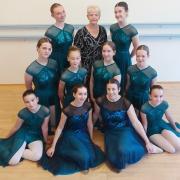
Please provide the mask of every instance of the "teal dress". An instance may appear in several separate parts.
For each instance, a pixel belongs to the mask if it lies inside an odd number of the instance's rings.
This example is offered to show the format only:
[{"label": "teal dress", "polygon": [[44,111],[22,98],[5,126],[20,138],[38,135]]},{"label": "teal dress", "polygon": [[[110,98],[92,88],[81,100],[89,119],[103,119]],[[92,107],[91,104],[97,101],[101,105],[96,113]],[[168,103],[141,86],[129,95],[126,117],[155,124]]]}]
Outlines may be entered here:
[{"label": "teal dress", "polygon": [[33,78],[32,82],[33,80],[34,89],[36,94],[39,98],[39,103],[43,105],[48,107],[52,105],[56,105],[58,101],[58,67],[56,61],[52,59],[49,59],[47,64],[46,66],[42,65],[36,61],[36,60],[31,63],[26,70],[26,73],[32,76]]},{"label": "teal dress", "polygon": [[81,171],[98,166],[104,161],[104,155],[100,148],[94,144],[90,138],[87,127],[87,124],[89,113],[91,106],[89,102],[85,102],[81,107],[76,107],[72,105],[67,106],[63,111],[67,118],[66,123],[61,136],[58,140],[56,146],[54,154],[50,159],[45,153],[42,157],[39,163],[42,167],[50,172],[55,175],[70,174]]},{"label": "teal dress", "polygon": [[111,166],[116,169],[120,170],[125,168],[127,164],[132,164],[137,162],[145,155],[146,151],[145,145],[143,141],[136,132],[132,126],[128,116],[127,112],[131,104],[128,100],[123,97],[121,97],[118,101],[114,102],[110,102],[107,98],[108,97],[101,97],[97,99],[98,106],[99,105],[100,106],[100,110],[104,127],[104,141],[106,157]]},{"label": "teal dress", "polygon": [[43,137],[42,130],[41,128],[45,118],[49,116],[50,112],[49,113],[49,109],[44,106],[41,106],[39,110],[35,113],[32,112],[25,108],[19,111],[18,116],[19,118],[23,120],[23,123],[19,130],[9,138],[0,139],[0,165],[3,166],[8,166],[9,161],[20,148],[23,144],[25,142],[28,144],[33,142],[39,140],[43,141]]},{"label": "teal dress", "polygon": [[[168,108],[168,103],[165,101],[162,102],[162,103],[154,107],[148,102],[147,102],[142,106],[141,111],[143,113],[146,115],[148,124],[147,129],[147,135],[150,136],[154,135],[155,134],[161,134],[161,132],[165,129],[171,131],[179,137],[180,137],[180,133],[174,130],[169,123],[166,122],[162,119],[164,114]],[[178,123],[176,123],[176,125],[179,129],[180,128],[180,124]]]},{"label": "teal dress", "polygon": [[109,80],[116,76],[121,74],[119,69],[117,65],[115,63],[105,66],[103,60],[97,60],[93,65],[93,71],[94,85],[93,90],[94,94],[94,98],[96,98],[102,96],[106,93],[106,85]]},{"label": "teal dress", "polygon": [[142,69],[142,70],[137,67],[137,65],[133,65],[128,68],[128,72],[127,72],[130,78],[130,85],[127,91],[127,97],[134,107],[140,111],[143,104],[148,101],[149,97],[149,90],[151,86],[152,80],[157,77],[157,72],[150,66],[146,67],[148,68]]},{"label": "teal dress", "polygon": [[71,71],[68,69],[64,72],[62,73],[61,78],[61,82],[62,80],[65,84],[64,93],[64,98],[63,103],[64,107],[65,107],[70,104],[70,102],[74,99],[73,97],[73,93],[72,91],[74,86],[78,84],[84,84],[86,80],[87,72],[88,71],[84,68],[79,68],[79,69],[76,73]]},{"label": "teal dress", "polygon": [[132,43],[132,38],[138,34],[137,29],[136,31],[135,27],[130,24],[122,28],[119,27],[118,23],[117,23],[110,26],[110,29],[112,40],[115,44],[116,46],[116,50],[115,61],[120,70],[122,75],[121,82],[121,93],[124,93],[125,88],[126,84],[126,76],[128,67],[132,64],[131,60],[131,56],[129,51],[131,43]]},{"label": "teal dress", "polygon": [[59,75],[68,67],[67,54],[69,48],[72,44],[73,40],[73,36],[74,28],[72,25],[64,23],[64,28],[62,29],[59,28],[54,25],[50,26],[47,30],[45,34],[45,36],[51,39],[52,45],[52,52],[50,58],[51,58],[57,61],[59,73]]}]

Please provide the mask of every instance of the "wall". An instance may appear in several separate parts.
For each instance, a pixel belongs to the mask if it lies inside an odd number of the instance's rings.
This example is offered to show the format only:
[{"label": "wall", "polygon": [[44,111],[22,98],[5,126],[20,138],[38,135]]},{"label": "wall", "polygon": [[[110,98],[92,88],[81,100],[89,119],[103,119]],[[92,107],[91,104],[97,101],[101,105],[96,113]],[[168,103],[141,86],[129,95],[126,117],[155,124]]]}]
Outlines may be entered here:
[{"label": "wall", "polygon": [[[60,1],[38,0],[38,1],[33,0],[29,1],[23,0],[8,0],[1,2],[0,11],[0,50],[1,54],[0,63],[0,84],[12,84],[23,83],[23,76],[25,69],[36,57],[36,42],[39,37],[43,36],[45,30],[49,25],[53,23],[53,19],[50,17],[49,8],[52,3]],[[161,0],[155,1],[156,0],[146,1],[141,0],[135,1],[131,0],[128,1],[130,10],[128,20],[135,25],[139,32],[141,43],[145,43],[150,47],[151,55],[149,62],[158,72],[159,76],[159,81],[180,81],[180,75],[179,71],[180,63],[179,53],[180,41],[180,19],[178,9],[180,1],[174,0],[165,3]],[[82,25],[87,23],[86,16],[86,7],[90,4],[96,4],[100,6],[102,11],[101,23],[104,24],[108,31],[109,25],[115,22],[113,10],[114,4],[119,1],[87,0],[78,0],[74,1],[66,0],[60,2],[64,5],[67,12],[67,22],[77,25],[76,28],[80,27],[77,23]]]},{"label": "wall", "polygon": [[[63,4],[67,12],[67,21],[74,24],[79,24],[87,22],[85,14],[86,14],[86,7],[91,4],[95,4],[99,5],[102,11],[102,16],[101,23],[107,23],[105,24],[112,23],[114,20],[115,22],[113,10],[115,4],[120,1],[114,0],[60,0],[62,1],[54,0],[7,0],[5,1],[1,0],[0,13],[1,13],[0,20],[0,24],[48,24],[52,22],[49,11],[49,8],[52,3],[57,2]],[[179,0],[163,1],[165,0],[128,0],[125,2],[128,2],[130,11],[129,12],[129,21],[140,23],[151,23],[158,22],[164,23],[171,22],[180,22],[179,12],[179,8],[180,4]]]}]

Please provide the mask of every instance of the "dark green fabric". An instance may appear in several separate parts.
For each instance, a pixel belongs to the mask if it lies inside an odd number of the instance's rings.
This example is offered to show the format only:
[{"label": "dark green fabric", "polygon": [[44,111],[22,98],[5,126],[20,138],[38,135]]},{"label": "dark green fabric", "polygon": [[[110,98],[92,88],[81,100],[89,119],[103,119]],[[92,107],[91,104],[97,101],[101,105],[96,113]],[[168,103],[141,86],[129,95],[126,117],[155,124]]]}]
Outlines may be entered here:
[{"label": "dark green fabric", "polygon": [[72,44],[73,40],[74,27],[73,26],[69,24],[65,24],[63,29],[60,29],[58,28],[54,25],[50,26],[47,30],[45,34],[50,40],[51,38],[52,44],[52,52],[50,58],[51,58],[57,61],[59,73],[59,75],[68,67],[67,54],[69,48]]},{"label": "dark green fabric", "polygon": [[[154,107],[148,102],[145,103],[142,107],[141,111],[145,114],[146,114],[147,119],[148,123],[147,131],[147,135],[150,136],[154,134],[161,134],[162,130],[164,130],[164,129],[172,131],[174,133],[179,137],[180,137],[180,133],[179,133],[172,128],[171,125],[162,119],[164,114],[168,108],[168,103],[165,101],[163,101],[163,102],[155,107]],[[177,123],[176,124],[179,128],[179,124]]]},{"label": "dark green fabric", "polygon": [[114,102],[110,102],[106,97],[100,97],[102,98],[98,98],[97,103],[99,104],[103,123],[104,125],[105,147],[105,151],[107,159],[112,166],[119,170],[125,168],[128,164],[132,164],[137,162],[145,155],[146,151],[143,140],[141,139],[132,126],[128,116],[127,112],[131,104],[128,100],[123,97],[121,97],[118,101]]},{"label": "dark green fabric", "polygon": [[119,69],[115,63],[105,66],[103,60],[98,60],[100,61],[96,61],[93,65],[93,70],[94,86],[93,90],[94,94],[95,99],[96,98],[101,96],[105,94],[106,92],[106,85],[109,80],[116,76],[121,74]]},{"label": "dark green fabric", "polygon": [[8,138],[0,139],[0,165],[3,166],[7,166],[9,161],[13,156],[19,149],[23,144],[25,142],[28,144],[37,140],[41,140],[43,141],[42,129],[41,128],[45,118],[50,115],[49,109],[44,106],[41,106],[37,113],[33,113],[26,108],[25,108],[18,112],[18,117],[23,120],[23,123],[20,129],[14,134],[10,137]]},{"label": "dark green fabric", "polygon": [[49,171],[55,175],[66,174],[70,174],[81,171],[86,170],[90,168],[95,167],[102,163],[104,160],[104,155],[100,148],[94,144],[90,138],[87,126],[88,119],[89,115],[89,111],[91,108],[90,102],[86,102],[80,107],[76,107],[72,105],[67,106],[63,111],[67,118],[66,123],[61,136],[58,140],[53,157],[49,159],[45,153],[40,161],[40,165],[45,169]]},{"label": "dark green fabric", "polygon": [[47,65],[45,66],[42,65],[37,62],[36,60],[31,63],[26,70],[26,74],[27,73],[33,77],[33,81],[32,79],[34,86],[36,95],[39,97],[39,103],[48,107],[57,103],[58,96],[57,92],[58,86],[58,67],[56,61],[52,59],[49,59]]},{"label": "dark green fabric", "polygon": [[130,78],[130,85],[128,90],[127,91],[127,96],[129,100],[134,106],[136,108],[139,110],[141,110],[141,106],[146,102],[148,101],[149,97],[149,90],[151,86],[152,80],[157,77],[157,72],[150,66],[149,66],[146,68],[141,70],[136,66],[138,65],[133,65],[128,68],[128,74]]},{"label": "dark green fabric", "polygon": [[115,61],[121,72],[122,77],[121,80],[121,93],[124,93],[125,88],[126,84],[126,76],[128,67],[132,64],[131,60],[131,56],[129,50],[130,46],[132,42],[132,38],[138,34],[137,29],[136,31],[135,27],[130,24],[122,28],[121,29],[117,23],[110,26],[110,29],[112,40],[115,44],[116,46],[116,50]]},{"label": "dark green fabric", "polygon": [[62,72],[61,78],[61,82],[62,80],[65,84],[64,96],[64,100],[63,103],[65,107],[74,99],[73,97],[73,93],[72,91],[74,86],[78,84],[85,84],[87,74],[87,70],[84,68],[79,68],[79,70],[75,73],[67,69],[63,74]]}]

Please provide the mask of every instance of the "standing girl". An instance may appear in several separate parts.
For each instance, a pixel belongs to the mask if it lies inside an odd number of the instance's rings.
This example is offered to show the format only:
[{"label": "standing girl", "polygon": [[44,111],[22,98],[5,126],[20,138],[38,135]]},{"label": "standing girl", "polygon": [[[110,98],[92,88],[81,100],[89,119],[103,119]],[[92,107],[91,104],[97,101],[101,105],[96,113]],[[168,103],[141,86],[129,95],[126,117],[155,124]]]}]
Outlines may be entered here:
[{"label": "standing girl", "polygon": [[35,94],[33,90],[26,90],[23,94],[23,100],[26,107],[19,111],[18,116],[16,123],[9,133],[5,139],[0,139],[0,166],[14,165],[18,164],[22,158],[33,161],[37,161],[41,158],[43,150],[43,141],[47,142],[48,125],[49,117],[49,109],[44,106],[38,104],[38,98]]},{"label": "standing girl", "polygon": [[104,156],[101,150],[92,142],[93,136],[93,128],[91,114],[91,107],[90,103],[86,101],[87,95],[87,88],[82,85],[78,85],[73,88],[73,92],[74,100],[64,109],[58,126],[55,135],[53,142],[50,148],[48,149],[47,154],[50,158],[44,155],[40,163],[44,169],[47,169],[55,175],[64,174],[69,174],[80,171],[84,171],[87,172],[89,168],[96,167],[104,161]]},{"label": "standing girl", "polygon": [[[114,24],[110,26],[110,29],[112,40],[115,44],[116,46],[116,50],[115,61],[120,69],[122,77],[121,82],[121,94],[123,94],[125,90],[126,84],[126,76],[128,67],[131,65],[131,57],[133,57],[135,53],[136,48],[138,47],[139,41],[137,34],[138,34],[137,29],[136,31],[135,27],[130,24],[127,23],[128,9],[128,4],[125,2],[120,2],[116,4],[114,9],[115,15],[116,20],[117,18],[117,23]],[[130,54],[129,49],[132,42],[133,48],[133,49],[131,53]]]},{"label": "standing girl", "polygon": [[[142,121],[145,131],[146,131],[149,138],[152,142],[164,150],[170,153],[174,153],[180,151],[180,124],[175,122],[173,118],[168,109],[169,106],[167,101],[163,100],[163,88],[159,85],[155,85],[151,87],[150,94],[150,100],[143,105],[141,111],[141,115]],[[164,114],[166,118],[170,123],[165,122],[163,119]]]},{"label": "standing girl", "polygon": [[67,52],[69,48],[72,44],[73,40],[73,36],[74,28],[72,25],[65,23],[66,13],[63,6],[61,4],[55,3],[50,7],[51,15],[55,20],[55,24],[49,27],[46,32],[45,35],[47,37],[50,39],[51,39],[52,45],[52,53],[50,57],[56,61],[58,65],[59,75],[64,71],[64,69],[68,67],[67,56]]},{"label": "standing girl", "polygon": [[70,102],[74,99],[72,89],[73,91],[73,86],[79,84],[85,84],[87,72],[88,71],[84,68],[82,68],[80,67],[81,59],[80,49],[75,46],[71,46],[68,51],[68,59],[70,66],[66,71],[62,73],[61,78],[59,85],[59,95],[61,102],[61,107],[65,107],[70,104]]},{"label": "standing girl", "polygon": [[150,87],[154,85],[156,83],[157,79],[157,73],[152,67],[148,65],[149,52],[149,48],[145,45],[141,45],[137,48],[136,53],[136,59],[137,63],[136,64],[131,66],[128,68],[127,77],[127,87],[126,85],[127,93],[127,97],[129,100],[133,105],[136,109],[138,115],[140,113],[141,107],[144,103],[148,101],[149,97],[149,93]]},{"label": "standing girl", "polygon": [[142,125],[141,124],[136,115],[132,104],[128,100],[123,97],[119,95],[120,88],[119,87],[119,82],[115,79],[111,79],[107,85],[107,93],[105,96],[98,98],[97,102],[100,107],[102,119],[104,124],[105,148],[107,159],[112,166],[119,171],[120,170],[126,167],[127,164],[132,164],[138,162],[145,154],[147,150],[149,153],[153,153],[162,152],[162,150],[152,145],[148,139]]},{"label": "standing girl", "polygon": [[[50,108],[50,115],[51,127],[55,126],[55,120],[56,116],[55,109],[55,105],[57,105],[59,101],[58,98],[58,91],[57,93],[58,85],[58,66],[56,61],[52,59],[48,59],[52,51],[52,46],[50,40],[47,38],[42,38],[38,41],[37,45],[37,49],[38,55],[37,59],[30,64],[27,68],[25,74],[25,84],[27,89],[33,89],[33,85],[36,94],[39,98],[39,102],[43,105]],[[51,131],[50,128],[49,131]]]},{"label": "standing girl", "polygon": [[121,79],[120,71],[113,59],[113,55],[114,57],[116,50],[115,45],[113,42],[107,41],[109,42],[104,43],[102,47],[102,52],[103,60],[99,60],[94,63],[92,67],[91,77],[90,82],[90,93],[91,99],[94,104],[94,107],[93,120],[96,121],[98,114],[99,109],[96,103],[96,99],[101,96],[103,96],[106,92],[106,85],[108,81],[112,78],[117,79],[119,83]]}]

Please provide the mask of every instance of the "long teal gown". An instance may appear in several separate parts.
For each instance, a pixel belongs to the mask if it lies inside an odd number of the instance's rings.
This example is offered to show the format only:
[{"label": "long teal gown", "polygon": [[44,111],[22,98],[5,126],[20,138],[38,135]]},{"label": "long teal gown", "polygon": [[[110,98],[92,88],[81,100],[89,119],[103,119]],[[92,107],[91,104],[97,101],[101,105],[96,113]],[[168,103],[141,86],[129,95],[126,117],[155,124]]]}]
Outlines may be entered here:
[{"label": "long teal gown", "polygon": [[[161,134],[162,130],[166,129],[167,130],[171,131],[179,137],[180,137],[180,133],[175,130],[174,129],[171,125],[171,124],[163,120],[163,116],[166,111],[167,110],[169,105],[168,105],[167,101],[163,101],[162,103],[154,107],[148,102],[147,102],[142,106],[141,111],[142,112],[146,115],[148,123],[147,129],[147,133],[148,137],[153,135],[156,134]],[[179,128],[180,128],[180,124],[176,122],[176,126]]]},{"label": "long teal gown", "polygon": [[118,101],[114,102],[110,102],[107,98],[108,97],[101,97],[97,99],[97,103],[99,104],[102,118],[104,125],[104,129],[105,149],[106,157],[108,161],[112,167],[118,170],[124,169],[128,164],[132,164],[137,162],[145,155],[146,151],[144,143],[132,126],[127,114],[127,112],[130,106],[131,106],[130,102],[123,97],[121,97]]},{"label": "long teal gown", "polygon": [[49,116],[50,112],[49,113],[49,109],[44,106],[41,106],[39,110],[35,113],[32,112],[25,108],[19,111],[18,116],[19,118],[23,120],[23,123],[19,130],[9,138],[0,139],[0,165],[3,166],[8,166],[8,163],[10,160],[14,155],[20,148],[23,144],[25,142],[28,144],[33,142],[39,140],[43,141],[43,137],[42,130],[41,128],[45,118]]},{"label": "long teal gown", "polygon": [[131,56],[129,51],[131,43],[132,43],[132,38],[138,34],[137,29],[136,31],[135,27],[130,24],[122,28],[119,27],[118,23],[117,23],[110,26],[111,37],[116,46],[116,54],[114,59],[121,72],[122,77],[121,80],[121,93],[123,94],[125,90],[126,82],[126,76],[128,67],[132,64],[131,60]]},{"label": "long teal gown", "polygon": [[119,69],[115,63],[105,66],[103,60],[97,60],[93,65],[93,71],[94,85],[93,90],[95,99],[96,98],[102,96],[106,93],[106,85],[109,80],[118,75],[121,75],[121,73]]},{"label": "long teal gown", "polygon": [[63,81],[65,83],[64,96],[63,104],[64,106],[65,107],[70,104],[70,102],[74,99],[73,97],[73,93],[72,91],[74,86],[78,84],[85,84],[86,81],[87,71],[85,68],[79,68],[79,69],[76,73],[71,71],[68,69],[64,72],[62,73],[61,77],[61,81]]},{"label": "long teal gown", "polygon": [[58,100],[58,91],[57,93],[58,87],[58,67],[56,61],[52,59],[49,59],[47,65],[42,65],[35,60],[27,67],[26,72],[28,74],[32,76],[33,78],[32,83],[33,81],[34,89],[36,94],[39,98],[39,103],[43,105],[48,107],[52,105],[55,105]]},{"label": "long teal gown", "polygon": [[57,61],[59,73],[59,75],[68,67],[67,54],[69,48],[72,44],[73,40],[73,36],[74,28],[72,25],[64,23],[64,28],[62,29],[59,28],[54,25],[50,26],[47,30],[45,34],[45,36],[52,40],[52,52],[50,58],[51,58]]},{"label": "long teal gown", "polygon": [[104,161],[104,155],[100,148],[95,145],[90,138],[87,128],[87,124],[89,111],[91,107],[90,103],[86,102],[80,107],[76,107],[71,104],[65,108],[63,112],[67,117],[66,123],[63,131],[61,136],[58,140],[53,157],[51,159],[44,154],[40,161],[40,165],[45,169],[51,172],[52,174],[57,175],[70,174],[81,171],[98,166]]},{"label": "long teal gown", "polygon": [[130,78],[130,85],[127,91],[127,97],[134,107],[140,111],[143,104],[148,101],[149,97],[149,90],[151,86],[152,80],[157,77],[157,72],[150,66],[146,67],[148,68],[142,69],[142,70],[137,67],[137,65],[133,65],[128,68],[128,72],[127,72]]}]

